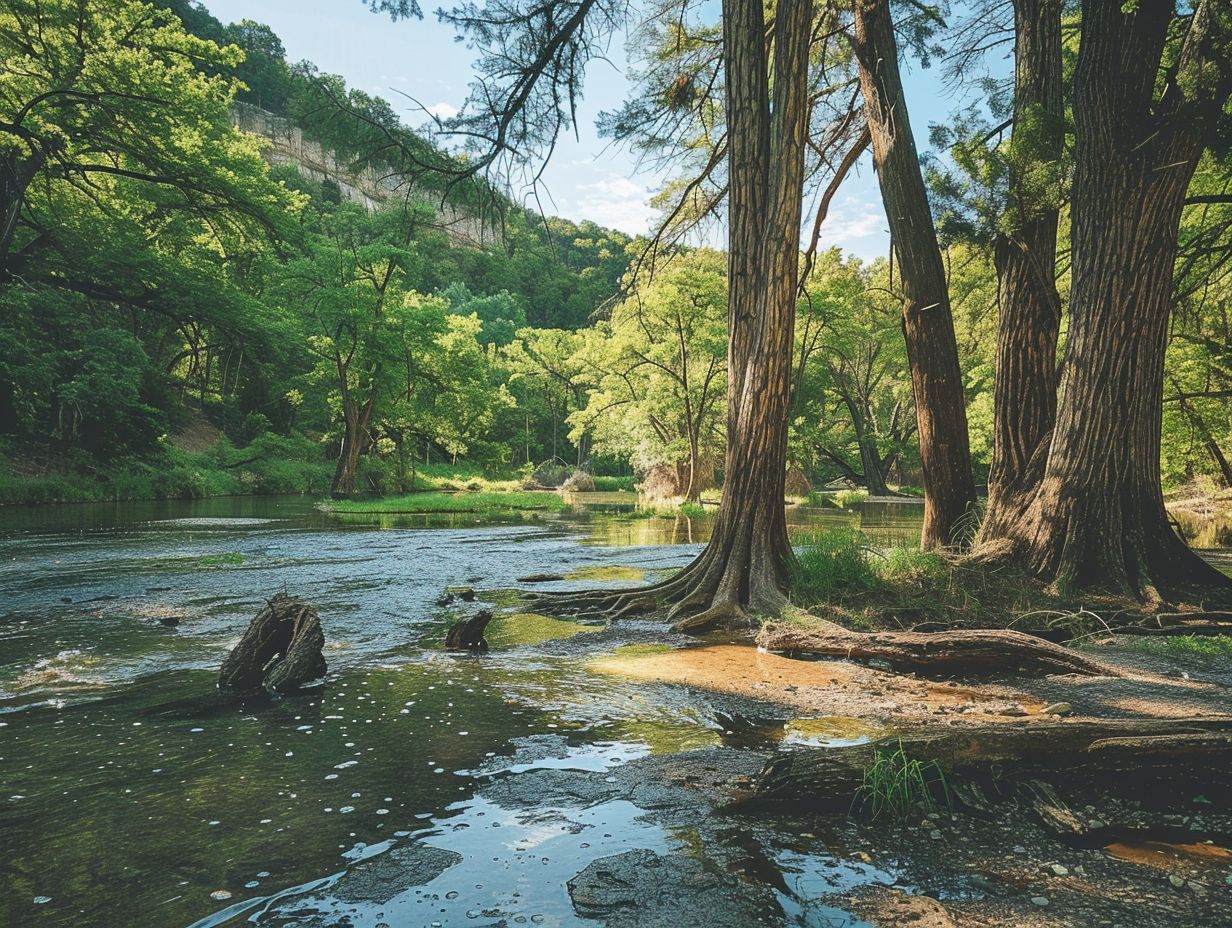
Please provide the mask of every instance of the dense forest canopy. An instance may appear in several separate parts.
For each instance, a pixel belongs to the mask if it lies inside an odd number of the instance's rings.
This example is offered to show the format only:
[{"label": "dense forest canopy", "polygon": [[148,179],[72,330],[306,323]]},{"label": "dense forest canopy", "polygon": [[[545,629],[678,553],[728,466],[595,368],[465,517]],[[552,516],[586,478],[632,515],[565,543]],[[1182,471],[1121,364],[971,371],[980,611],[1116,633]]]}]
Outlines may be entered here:
[{"label": "dense forest canopy", "polygon": [[[723,479],[728,381],[727,255],[682,245],[679,230],[726,209],[727,124],[716,25],[692,14],[671,25],[652,17],[636,38],[635,94],[623,110],[605,116],[604,131],[662,164],[664,233],[647,240],[526,210],[503,197],[484,173],[456,170],[468,161],[402,125],[389,104],[287,58],[277,34],[257,21],[223,24],[189,0],[114,3],[14,0],[0,16],[0,145],[3,153],[0,252],[0,415],[8,499],[201,494],[236,491],[387,492],[410,488],[417,468],[440,461],[494,473],[555,460],[609,473],[659,474],[677,495],[694,498]],[[901,323],[904,260],[862,263],[836,249],[818,251],[814,235],[798,290],[786,451],[789,470],[815,486],[839,478],[879,494],[922,484],[919,401]],[[999,255],[1033,216],[1022,204],[1049,205],[1067,235],[1073,128],[1068,107],[1053,131],[1023,112],[1011,133],[1012,92],[998,85],[984,108],[932,129],[950,155],[924,164],[928,207],[937,224],[939,264],[921,257],[920,274],[944,274],[975,482],[983,486],[995,461],[994,375],[998,349]],[[1159,469],[1167,486],[1197,479],[1228,483],[1232,380],[1226,147],[1211,143],[1200,157],[1181,218],[1174,310],[1169,320]],[[288,120],[355,172],[380,164],[412,178],[411,193],[372,211],[339,195],[339,179],[320,182],[261,157],[267,142],[237,129],[230,110],[239,101]],[[828,39],[809,64],[810,81],[833,78],[811,123],[826,152],[855,157],[880,143],[844,114],[860,95],[858,55]],[[900,54],[924,58],[968,24],[903,13],[896,23]],[[487,248],[456,241],[435,219],[443,201],[499,232]],[[801,183],[823,196],[843,166],[808,153]],[[1072,267],[1063,248],[1056,263],[1056,305],[1068,310]],[[1071,29],[1058,53],[1068,82],[1075,66],[1077,36]],[[1046,366],[1054,370],[1068,335],[1063,324]],[[1053,141],[1061,154],[1026,170]],[[960,80],[983,80],[966,58]],[[526,126],[519,131],[549,135],[561,126]],[[815,217],[804,216],[805,246]]]}]

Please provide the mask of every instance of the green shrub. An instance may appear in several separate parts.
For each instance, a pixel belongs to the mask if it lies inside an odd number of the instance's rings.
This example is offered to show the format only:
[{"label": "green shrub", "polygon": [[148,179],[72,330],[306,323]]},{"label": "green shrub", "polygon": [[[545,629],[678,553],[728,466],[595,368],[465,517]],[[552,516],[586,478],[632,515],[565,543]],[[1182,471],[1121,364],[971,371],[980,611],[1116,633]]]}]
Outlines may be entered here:
[{"label": "green shrub", "polygon": [[815,490],[811,490],[805,498],[805,504],[812,507],[821,508],[838,508],[832,493]]},{"label": "green shrub", "polygon": [[706,511],[704,507],[696,502],[686,501],[679,505],[679,513],[687,518],[699,518],[706,515]]},{"label": "green shrub", "polygon": [[881,581],[866,556],[867,542],[863,534],[853,528],[837,527],[808,535],[798,542],[791,578],[792,593],[797,602],[806,606],[818,603],[840,601],[851,596],[874,591],[881,587]]},{"label": "green shrub", "polygon": [[852,505],[863,501],[867,499],[869,494],[866,490],[858,489],[848,489],[838,491],[833,494],[833,500],[835,504],[841,508],[847,508]]},{"label": "green shrub", "polygon": [[594,476],[593,478],[596,490],[606,492],[627,491],[631,491],[635,489],[636,478],[632,476]]}]

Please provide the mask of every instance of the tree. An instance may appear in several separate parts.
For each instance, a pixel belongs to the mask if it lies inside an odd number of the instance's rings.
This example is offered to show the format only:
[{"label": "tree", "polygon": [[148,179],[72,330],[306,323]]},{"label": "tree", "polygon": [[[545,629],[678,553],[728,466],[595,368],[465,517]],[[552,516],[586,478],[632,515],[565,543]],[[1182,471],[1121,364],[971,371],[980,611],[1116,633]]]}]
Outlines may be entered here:
[{"label": "tree", "polygon": [[873,285],[885,283],[884,261],[871,272],[855,261],[844,262],[836,248],[820,254],[805,283],[805,295],[800,302],[791,436],[798,455],[823,473],[840,475],[868,488],[871,495],[888,495],[888,472],[907,450],[915,429],[910,377],[901,330],[901,306],[887,302]]},{"label": "tree", "polygon": [[25,210],[31,185],[75,188],[88,197],[95,196],[106,179],[122,178],[167,189],[178,208],[223,225],[246,221],[271,225],[279,203],[264,181],[264,171],[231,170],[246,160],[260,164],[254,144],[231,130],[225,108],[236,88],[233,79],[220,73],[208,76],[201,68],[225,69],[239,63],[241,52],[193,37],[171,14],[132,0],[115,3],[67,0],[13,0],[0,13],[0,207],[0,277],[17,273],[42,244],[48,230]]},{"label": "tree", "polygon": [[696,501],[713,476],[702,472],[721,450],[726,363],[726,264],[724,255],[710,250],[698,250],[667,258],[667,265],[653,274],[644,273],[627,298],[613,309],[610,318],[584,333],[583,346],[577,357],[589,388],[585,406],[570,415],[574,442],[590,434],[596,452],[628,458],[642,471],[664,465],[675,471],[677,488],[687,500]]},{"label": "tree", "polygon": [[1232,87],[1232,12],[1223,2],[1198,2],[1189,16],[1179,16],[1170,0],[1143,0],[1128,6],[1114,0],[1085,0],[1082,11],[1082,35],[1074,79],[1075,150],[1072,201],[1072,297],[1058,409],[1041,480],[1022,519],[985,534],[984,544],[1064,588],[1097,588],[1154,599],[1168,589],[1189,586],[1226,587],[1229,580],[1188,549],[1174,531],[1165,512],[1160,481],[1160,447],[1165,355],[1179,223],[1189,185],[1204,150],[1220,126]]},{"label": "tree", "polygon": [[854,43],[866,118],[903,293],[903,327],[915,396],[921,465],[925,494],[925,512],[921,543],[925,548],[944,547],[956,541],[955,533],[975,503],[963,389],[947,283],[917,151],[908,116],[898,62],[898,52],[888,0],[854,0]]},{"label": "tree", "polygon": [[319,359],[318,376],[332,381],[343,431],[331,491],[336,497],[354,494],[360,459],[371,445],[378,404],[399,390],[399,366],[404,362],[406,322],[394,308],[406,308],[403,297],[415,257],[412,247],[417,223],[430,215],[430,210],[410,208],[368,216],[362,209],[348,205],[320,214],[320,230],[310,241],[307,255],[287,265],[283,298],[302,306],[310,347]]}]

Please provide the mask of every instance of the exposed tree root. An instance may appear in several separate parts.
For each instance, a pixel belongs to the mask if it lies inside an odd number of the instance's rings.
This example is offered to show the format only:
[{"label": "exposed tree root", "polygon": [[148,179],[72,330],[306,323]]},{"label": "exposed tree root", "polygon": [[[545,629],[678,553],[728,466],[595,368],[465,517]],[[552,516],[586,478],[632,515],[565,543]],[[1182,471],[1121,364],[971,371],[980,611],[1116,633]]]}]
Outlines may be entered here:
[{"label": "exposed tree root", "polygon": [[[999,776],[1063,770],[1067,780],[1102,777],[1111,779],[1130,774],[1160,779],[1230,775],[1227,761],[1232,758],[1232,716],[1183,722],[1157,719],[1080,719],[1068,721],[1032,721],[1020,724],[1000,722],[980,726],[918,732],[847,747],[780,752],[762,771],[754,788],[758,798],[785,800],[817,799],[845,802],[858,792],[879,755],[901,752],[908,758],[926,763],[935,762],[946,772],[996,769]],[[1053,817],[1066,818],[1062,809]],[[1039,800],[1047,805],[1048,795]]]},{"label": "exposed tree root", "polygon": [[776,651],[792,651],[836,657],[884,660],[896,669],[997,672],[1004,673],[1019,669],[1047,673],[1075,673],[1097,676],[1124,676],[1121,671],[1059,645],[1014,630],[960,630],[941,632],[908,632],[902,631],[856,632],[822,619],[811,619],[814,627],[807,628],[774,622],[763,627],[757,638],[759,646]]},{"label": "exposed tree root", "polygon": [[744,583],[733,581],[731,565],[721,561],[713,546],[709,546],[696,559],[672,577],[652,585],[626,590],[575,591],[559,593],[523,593],[524,597],[539,611],[601,618],[611,621],[637,614],[659,613],[664,615],[675,631],[693,632],[718,625],[730,627],[748,627],[751,623],[749,610],[755,602],[759,610],[776,612],[787,600],[776,582]]}]

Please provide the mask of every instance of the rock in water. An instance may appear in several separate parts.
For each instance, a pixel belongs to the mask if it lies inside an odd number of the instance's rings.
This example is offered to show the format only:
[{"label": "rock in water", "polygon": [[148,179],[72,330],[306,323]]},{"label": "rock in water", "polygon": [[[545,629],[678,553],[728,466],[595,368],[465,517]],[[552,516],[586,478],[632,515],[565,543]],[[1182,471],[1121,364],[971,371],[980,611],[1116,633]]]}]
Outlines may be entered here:
[{"label": "rock in water", "polygon": [[288,693],[324,676],[327,667],[322,652],[325,641],[318,614],[313,606],[285,593],[281,593],[268,600],[266,605],[256,616],[239,642],[222,664],[219,680],[219,688],[246,693],[258,692],[263,689],[271,692]]},{"label": "rock in water", "polygon": [[445,647],[449,650],[468,650],[476,652],[488,651],[488,644],[484,636],[486,627],[493,617],[492,611],[488,609],[482,609],[469,619],[458,622],[451,626],[446,636]]}]

